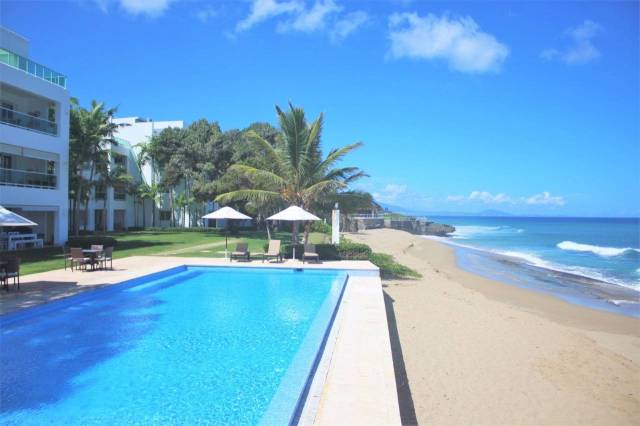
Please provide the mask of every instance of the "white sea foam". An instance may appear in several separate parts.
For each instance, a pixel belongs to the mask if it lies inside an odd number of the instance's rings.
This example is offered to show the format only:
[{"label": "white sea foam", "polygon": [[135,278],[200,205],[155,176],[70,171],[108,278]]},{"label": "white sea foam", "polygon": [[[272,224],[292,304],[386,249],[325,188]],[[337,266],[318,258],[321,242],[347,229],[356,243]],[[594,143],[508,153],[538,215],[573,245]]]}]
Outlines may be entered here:
[{"label": "white sea foam", "polygon": [[628,248],[605,247],[593,245],[577,243],[572,241],[564,241],[557,244],[557,247],[563,250],[571,251],[586,252],[590,252],[596,254],[600,256],[607,257],[618,256],[626,253],[631,251],[640,252],[640,249],[631,248],[627,247]]},{"label": "white sea foam", "polygon": [[479,226],[463,225],[461,226],[456,226],[456,231],[450,235],[456,239],[470,239],[476,236],[485,234],[508,233],[521,233],[525,231],[522,229],[518,229],[507,226]]},{"label": "white sea foam", "polygon": [[[633,282],[629,282],[605,275],[596,269],[591,268],[556,264],[545,260],[534,254],[525,252],[496,250],[488,249],[461,243],[447,237],[427,236],[423,236],[423,238],[438,241],[453,246],[513,258],[524,262],[529,265],[557,272],[570,274],[622,286],[640,292],[640,281]],[[637,272],[640,274],[640,267]]]}]

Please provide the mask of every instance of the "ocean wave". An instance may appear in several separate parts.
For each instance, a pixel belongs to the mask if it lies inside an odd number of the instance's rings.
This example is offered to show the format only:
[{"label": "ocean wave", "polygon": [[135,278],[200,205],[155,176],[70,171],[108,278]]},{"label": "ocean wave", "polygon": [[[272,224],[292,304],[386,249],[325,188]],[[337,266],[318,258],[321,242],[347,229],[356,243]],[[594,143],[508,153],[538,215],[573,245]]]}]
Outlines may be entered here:
[{"label": "ocean wave", "polygon": [[[505,256],[532,266],[558,272],[579,276],[629,288],[634,290],[640,292],[640,280],[636,281],[628,281],[606,275],[600,271],[592,268],[566,265],[561,265],[553,262],[547,261],[534,254],[526,252],[488,249],[461,243],[447,237],[427,236],[423,236],[423,238],[441,242],[448,245],[464,249],[469,249],[474,251],[483,252],[492,255]],[[640,267],[637,272],[640,274]]]},{"label": "ocean wave", "polygon": [[609,257],[618,256],[627,253],[632,252],[636,252],[640,253],[640,249],[631,248],[629,247],[625,248],[607,247],[585,244],[578,243],[571,241],[564,241],[557,244],[557,247],[563,250],[572,251],[585,252],[589,252],[605,257]]},{"label": "ocean wave", "polygon": [[507,226],[484,226],[464,225],[456,226],[456,231],[450,235],[456,239],[470,239],[476,236],[487,234],[506,233],[520,233],[524,232],[524,229],[518,229]]}]

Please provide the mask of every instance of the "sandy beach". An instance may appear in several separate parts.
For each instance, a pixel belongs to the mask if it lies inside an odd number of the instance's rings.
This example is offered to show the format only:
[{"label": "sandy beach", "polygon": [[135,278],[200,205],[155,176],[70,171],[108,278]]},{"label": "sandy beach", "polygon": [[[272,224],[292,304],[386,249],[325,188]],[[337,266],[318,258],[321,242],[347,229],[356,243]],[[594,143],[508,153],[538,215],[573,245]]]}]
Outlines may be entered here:
[{"label": "sandy beach", "polygon": [[379,229],[346,235],[351,240],[367,243],[376,251],[393,254],[398,261],[422,272],[422,280],[386,280],[384,286],[403,423],[433,425],[478,424],[488,425],[545,424],[580,424],[615,425],[637,424],[640,417],[640,320],[572,305],[552,296],[515,287],[469,273],[457,268],[453,249],[441,243],[396,230]]}]

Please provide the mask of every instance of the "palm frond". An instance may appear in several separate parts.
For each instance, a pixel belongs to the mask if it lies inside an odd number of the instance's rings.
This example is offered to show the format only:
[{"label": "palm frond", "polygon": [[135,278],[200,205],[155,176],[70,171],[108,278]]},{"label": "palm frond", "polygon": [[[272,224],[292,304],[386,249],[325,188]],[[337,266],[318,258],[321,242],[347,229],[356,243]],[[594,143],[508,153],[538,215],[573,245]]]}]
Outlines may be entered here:
[{"label": "palm frond", "polygon": [[235,164],[230,166],[228,170],[237,172],[243,174],[256,183],[263,183],[267,185],[281,187],[285,185],[285,180],[280,176],[272,172],[241,164]]},{"label": "palm frond", "polygon": [[278,170],[282,170],[284,167],[282,160],[275,148],[253,130],[250,130],[245,133],[245,137],[252,143],[257,147],[263,151],[270,162],[274,164]]},{"label": "palm frond", "polygon": [[335,149],[330,152],[325,159],[325,160],[320,163],[317,168],[317,173],[322,173],[328,169],[336,162],[349,153],[361,147],[363,144],[362,142],[359,142],[342,147],[339,149]]},{"label": "palm frond", "polygon": [[221,204],[227,204],[236,201],[249,201],[259,203],[263,203],[280,200],[281,195],[277,192],[253,189],[242,189],[221,194],[216,197],[215,201]]}]

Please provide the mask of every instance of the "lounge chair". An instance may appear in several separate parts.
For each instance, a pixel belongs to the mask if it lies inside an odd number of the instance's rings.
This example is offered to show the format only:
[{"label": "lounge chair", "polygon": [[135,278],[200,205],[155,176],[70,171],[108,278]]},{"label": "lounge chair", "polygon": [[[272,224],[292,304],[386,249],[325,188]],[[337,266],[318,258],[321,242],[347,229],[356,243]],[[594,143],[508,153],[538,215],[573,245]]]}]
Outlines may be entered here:
[{"label": "lounge chair", "polygon": [[270,240],[268,248],[266,252],[262,254],[262,263],[267,259],[271,259],[276,258],[279,262],[283,260],[281,252],[280,253],[281,241],[279,240]]},{"label": "lounge chair", "polygon": [[18,290],[20,287],[20,258],[11,256],[3,258],[3,261],[6,262],[3,267],[0,271],[0,281],[5,285],[7,290],[9,289],[9,278],[13,278],[13,283],[15,287],[17,283]]},{"label": "lounge chair", "polygon": [[250,253],[248,250],[248,243],[238,243],[236,246],[236,250],[231,253],[230,259],[231,261],[235,258],[236,259],[244,259],[248,261],[250,261]]},{"label": "lounge chair", "polygon": [[81,248],[74,248],[70,248],[70,252],[72,260],[71,265],[71,269],[73,270],[75,265],[76,267],[80,267],[84,266],[84,270],[86,270],[86,266],[89,265],[93,266],[95,264],[95,260],[93,258],[85,256]]},{"label": "lounge chair", "polygon": [[110,261],[110,269],[113,270],[113,260],[112,255],[113,251],[113,247],[106,247],[102,252],[97,258],[96,260],[101,264],[103,269],[106,269],[106,263]]},{"label": "lounge chair", "polygon": [[319,262],[320,260],[319,256],[316,252],[316,248],[315,245],[311,244],[305,244],[304,247],[304,251],[302,260],[304,261],[309,259],[310,260],[314,260],[315,262]]}]

